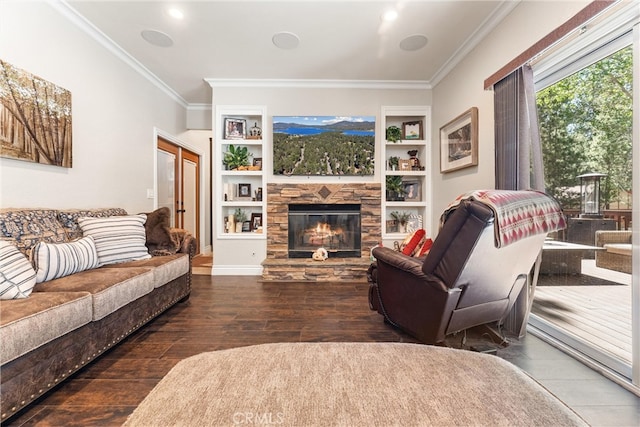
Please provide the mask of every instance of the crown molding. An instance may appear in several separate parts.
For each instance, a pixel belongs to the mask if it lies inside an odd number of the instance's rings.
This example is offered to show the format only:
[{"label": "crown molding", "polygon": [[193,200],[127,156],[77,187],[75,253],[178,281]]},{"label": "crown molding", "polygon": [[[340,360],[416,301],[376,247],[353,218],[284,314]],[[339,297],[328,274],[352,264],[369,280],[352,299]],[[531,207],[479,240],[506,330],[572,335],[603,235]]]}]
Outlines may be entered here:
[{"label": "crown molding", "polygon": [[64,0],[46,0],[47,3],[83,31],[145,78],[184,108],[189,106],[186,100],[132,56],[80,14]]},{"label": "crown molding", "polygon": [[463,43],[435,74],[431,80],[431,83],[434,87],[443,79],[493,30],[497,27],[500,22],[522,1],[520,0],[506,0],[501,3],[483,23],[479,26],[477,30],[466,39]]},{"label": "crown molding", "polygon": [[192,103],[188,104],[187,109],[189,111],[211,111],[212,109],[212,104],[208,103]]},{"label": "crown molding", "polygon": [[298,88],[345,89],[382,89],[401,90],[405,89],[410,90],[427,90],[433,88],[428,81],[418,80],[405,81],[401,80],[343,80],[303,79],[228,79],[206,78],[204,80],[213,88],[219,87],[234,88],[242,87],[247,88]]}]

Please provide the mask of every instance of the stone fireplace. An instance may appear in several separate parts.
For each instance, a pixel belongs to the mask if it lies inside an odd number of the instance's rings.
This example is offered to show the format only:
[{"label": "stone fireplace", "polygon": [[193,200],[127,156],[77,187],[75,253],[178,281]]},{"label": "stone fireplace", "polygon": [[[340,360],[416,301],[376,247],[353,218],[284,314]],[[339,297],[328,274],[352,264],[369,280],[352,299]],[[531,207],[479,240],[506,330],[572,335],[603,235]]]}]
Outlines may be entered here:
[{"label": "stone fireplace", "polygon": [[[263,280],[268,281],[361,281],[366,280],[366,271],[370,263],[369,250],[381,241],[381,187],[379,183],[321,184],[267,184],[267,257],[263,262]],[[298,257],[291,257],[289,253],[290,205],[295,205],[293,212],[297,209],[304,210],[311,205],[319,205],[328,211],[335,210],[343,213],[345,206],[359,206],[360,240],[360,247],[351,250],[360,252],[349,254],[354,256],[338,256],[336,252],[324,261],[315,261],[306,253]],[[309,250],[316,245],[306,245]]]}]

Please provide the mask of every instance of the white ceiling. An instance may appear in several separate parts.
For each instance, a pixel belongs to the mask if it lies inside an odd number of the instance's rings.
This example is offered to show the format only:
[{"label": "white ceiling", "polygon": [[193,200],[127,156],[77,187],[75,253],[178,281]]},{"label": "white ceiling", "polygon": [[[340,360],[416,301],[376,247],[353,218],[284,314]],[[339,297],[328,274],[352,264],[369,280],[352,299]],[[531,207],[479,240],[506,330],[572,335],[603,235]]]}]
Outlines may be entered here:
[{"label": "white ceiling", "polygon": [[[500,21],[518,1],[403,0],[395,1],[358,0],[346,1],[320,0],[275,1],[269,0],[247,1],[243,0],[227,1],[214,0],[180,1],[67,0],[68,12],[76,13],[129,55],[141,64],[188,104],[206,104],[211,102],[211,88],[204,79],[220,80],[228,84],[235,79],[362,81],[379,84],[411,81],[428,87],[434,85]],[[145,30],[155,30],[167,34],[174,42],[171,47],[158,47],[144,40],[140,33]],[[300,43],[293,49],[280,49],[271,42],[274,34],[282,31],[297,34]],[[414,51],[404,51],[398,46],[404,38],[418,34],[426,36],[428,41],[425,47]],[[390,23],[382,22],[381,15],[390,8],[397,8],[399,19]],[[179,7],[185,14],[182,20],[173,19],[166,13],[169,6]]]}]

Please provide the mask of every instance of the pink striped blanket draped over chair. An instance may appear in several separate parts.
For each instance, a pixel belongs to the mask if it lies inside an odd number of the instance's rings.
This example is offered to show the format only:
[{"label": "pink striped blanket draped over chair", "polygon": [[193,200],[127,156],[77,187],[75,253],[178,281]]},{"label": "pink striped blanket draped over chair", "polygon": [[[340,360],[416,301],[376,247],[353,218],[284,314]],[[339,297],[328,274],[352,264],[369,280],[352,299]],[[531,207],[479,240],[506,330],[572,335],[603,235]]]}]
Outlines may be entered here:
[{"label": "pink striped blanket draped over chair", "polygon": [[442,215],[440,221],[441,227],[450,212],[454,210],[463,200],[475,200],[484,204],[493,210],[495,218],[495,239],[496,247],[503,247],[529,236],[542,233],[548,233],[566,228],[566,220],[559,203],[554,199],[542,192],[533,190],[476,190],[458,196],[447,208]]}]

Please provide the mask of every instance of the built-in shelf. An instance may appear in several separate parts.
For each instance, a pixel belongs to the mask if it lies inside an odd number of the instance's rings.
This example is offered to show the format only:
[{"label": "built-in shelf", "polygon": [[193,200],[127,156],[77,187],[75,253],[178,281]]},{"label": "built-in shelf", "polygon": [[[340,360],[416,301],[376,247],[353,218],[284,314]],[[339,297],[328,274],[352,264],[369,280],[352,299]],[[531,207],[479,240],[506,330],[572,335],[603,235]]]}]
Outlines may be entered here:
[{"label": "built-in shelf", "polygon": [[[271,132],[265,131],[268,126],[266,106],[242,105],[217,105],[214,101],[213,118],[212,159],[212,209],[212,244],[214,256],[212,275],[258,275],[262,273],[262,262],[266,256],[267,223],[266,194],[265,162],[269,163]],[[225,153],[230,151],[231,145],[234,149],[245,146],[249,154],[247,170],[242,170],[225,165]],[[231,232],[228,220],[239,208],[246,216],[248,231],[243,231]],[[260,230],[253,226],[257,223],[261,225]],[[256,194],[259,189],[260,195]]]},{"label": "built-in shelf", "polygon": [[[431,122],[430,106],[383,106],[381,115],[382,119],[382,138],[385,142],[383,146],[382,201],[382,217],[384,221],[382,225],[383,240],[389,244],[393,241],[402,240],[407,234],[392,218],[392,212],[406,213],[410,215],[408,231],[417,227],[426,228],[426,225],[431,223],[431,183],[430,176],[431,154],[430,130]],[[397,126],[401,131],[403,139],[395,142],[386,140],[386,130],[391,126]],[[392,195],[394,180],[405,193]],[[399,164],[394,168],[390,161],[392,157],[399,158]],[[407,139],[408,133],[410,137],[415,139]]]}]

